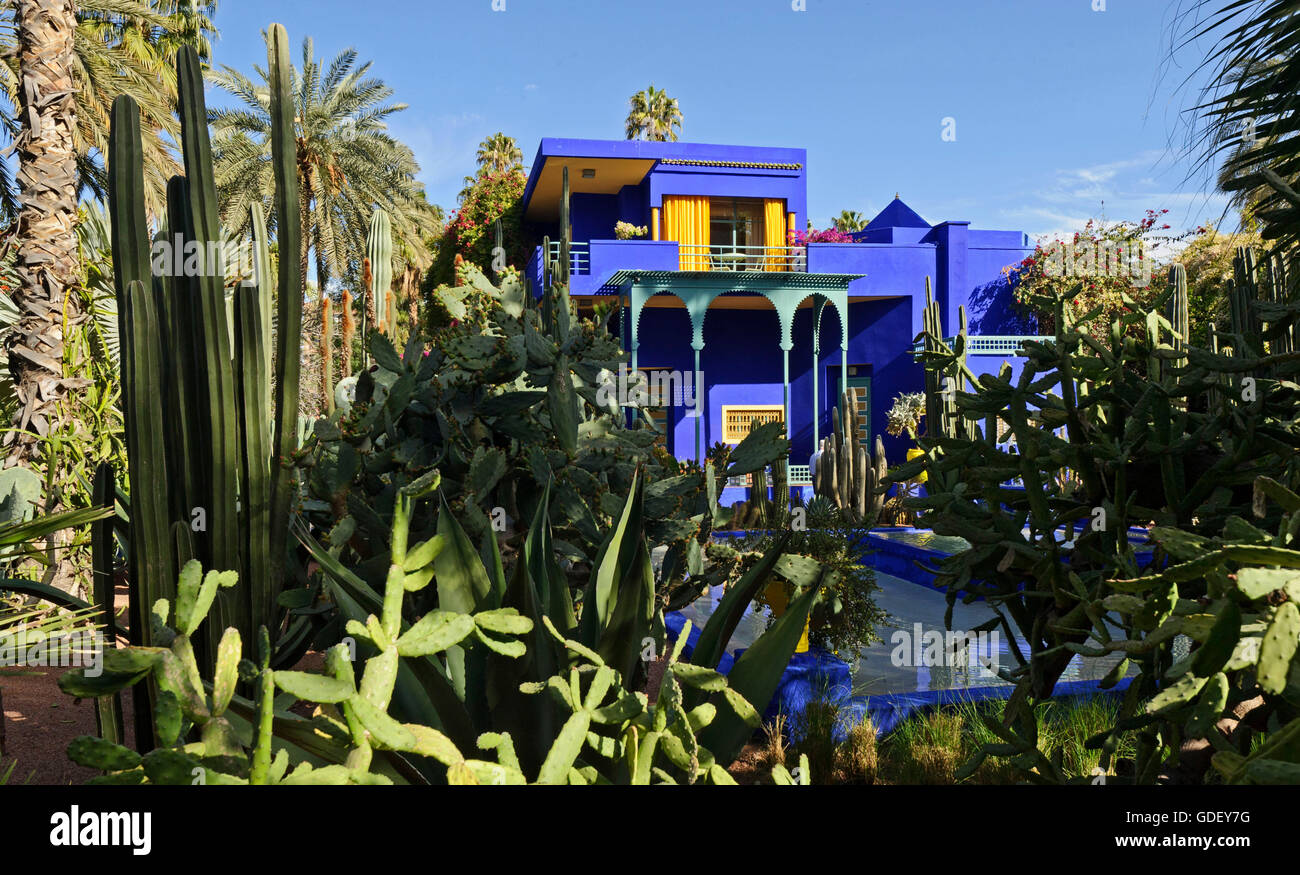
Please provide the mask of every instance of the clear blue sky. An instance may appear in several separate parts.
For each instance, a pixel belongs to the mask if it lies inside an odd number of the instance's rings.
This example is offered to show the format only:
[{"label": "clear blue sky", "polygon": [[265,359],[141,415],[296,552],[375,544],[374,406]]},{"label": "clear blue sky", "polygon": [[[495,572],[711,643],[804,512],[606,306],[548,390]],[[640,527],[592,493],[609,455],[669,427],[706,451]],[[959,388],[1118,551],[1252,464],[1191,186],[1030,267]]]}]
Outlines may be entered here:
[{"label": "clear blue sky", "polygon": [[[1104,211],[1108,219],[1137,219],[1149,208],[1166,208],[1176,229],[1219,218],[1224,201],[1188,175],[1178,114],[1196,95],[1180,85],[1203,56],[1195,47],[1170,54],[1173,4],[1160,0],[1105,0],[1105,11],[1093,11],[1094,0],[806,0],[806,11],[793,11],[791,0],[508,0],[502,12],[493,11],[493,0],[222,0],[215,62],[248,71],[266,58],[260,31],[272,20],[286,25],[295,48],[309,34],[321,56],[354,46],[410,108],[395,119],[391,129],[415,151],[431,200],[451,209],[482,137],[499,130],[517,138],[529,163],[542,136],[621,138],[629,95],[652,82],[679,100],[684,116],[682,140],[807,148],[810,215],[820,228],[843,208],[874,215],[897,192],[928,220],[970,220],[975,227],[1022,230],[1035,234],[1070,230]],[[955,143],[940,138],[945,117],[955,119]]]}]

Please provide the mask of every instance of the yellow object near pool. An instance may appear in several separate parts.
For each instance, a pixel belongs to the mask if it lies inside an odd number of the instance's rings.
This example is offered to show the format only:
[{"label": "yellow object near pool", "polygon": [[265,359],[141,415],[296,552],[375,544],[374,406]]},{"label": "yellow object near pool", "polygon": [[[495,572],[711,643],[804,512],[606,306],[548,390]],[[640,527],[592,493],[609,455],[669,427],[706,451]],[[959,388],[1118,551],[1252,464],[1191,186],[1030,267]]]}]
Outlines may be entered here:
[{"label": "yellow object near pool", "polygon": [[[917,447],[907,450],[906,457],[908,461],[924,456],[925,452]],[[916,482],[925,483],[929,474],[922,472],[918,477],[914,478]]]},{"label": "yellow object near pool", "polygon": [[[789,600],[784,583],[778,580],[773,580],[765,589],[761,600],[771,608],[774,617],[781,618],[788,606]],[[810,648],[809,638],[810,626],[810,618],[805,621],[805,625],[799,641],[794,653],[807,653]]]}]

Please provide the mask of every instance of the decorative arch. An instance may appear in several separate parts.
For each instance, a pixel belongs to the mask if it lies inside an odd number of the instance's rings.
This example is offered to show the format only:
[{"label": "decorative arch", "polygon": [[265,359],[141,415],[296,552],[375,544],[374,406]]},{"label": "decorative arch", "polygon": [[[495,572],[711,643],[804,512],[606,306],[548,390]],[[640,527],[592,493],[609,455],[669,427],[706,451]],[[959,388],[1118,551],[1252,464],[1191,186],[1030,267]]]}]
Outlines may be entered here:
[{"label": "decorative arch", "polygon": [[848,317],[847,292],[837,300],[825,294],[815,292],[800,299],[796,307],[809,297],[814,298],[814,307],[812,337],[812,348],[813,364],[811,369],[812,379],[813,408],[812,413],[814,453],[820,444],[820,417],[821,413],[819,380],[821,351],[820,342],[822,318],[829,303],[835,309],[840,326],[841,340],[841,394],[845,391],[847,384],[847,361]]},{"label": "decorative arch", "polygon": [[[691,321],[695,371],[700,372],[700,356],[705,346],[704,325],[710,305],[719,296],[732,293],[753,294],[766,298],[778,314],[779,346],[782,352],[785,420],[789,424],[789,357],[793,347],[793,327],[795,314],[804,300],[814,297],[815,344],[819,346],[821,316],[827,303],[834,306],[840,318],[841,378],[843,392],[847,379],[848,314],[848,284],[862,275],[836,274],[784,274],[769,272],[729,276],[719,273],[700,274],[690,271],[618,270],[609,282],[626,290],[630,320],[629,343],[633,370],[638,366],[639,326],[642,311],[650,298],[659,293],[670,293],[684,303]],[[700,423],[696,422],[696,457],[702,458]],[[814,410],[814,438],[818,438],[819,422]]]}]

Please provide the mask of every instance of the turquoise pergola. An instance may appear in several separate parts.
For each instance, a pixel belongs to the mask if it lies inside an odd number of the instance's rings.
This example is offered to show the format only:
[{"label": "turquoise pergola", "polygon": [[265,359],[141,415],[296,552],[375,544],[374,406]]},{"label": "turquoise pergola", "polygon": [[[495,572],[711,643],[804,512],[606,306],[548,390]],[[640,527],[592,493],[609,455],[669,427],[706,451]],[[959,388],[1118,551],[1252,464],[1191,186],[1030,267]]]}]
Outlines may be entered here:
[{"label": "turquoise pergola", "polygon": [[[657,294],[672,294],[684,303],[692,325],[692,347],[699,408],[705,410],[700,369],[701,354],[705,347],[704,324],[708,309],[715,298],[730,293],[760,294],[772,303],[778,316],[783,364],[783,417],[789,429],[790,403],[789,357],[793,346],[793,321],[800,304],[811,296],[815,300],[812,343],[814,363],[820,360],[820,331],[825,305],[832,304],[840,317],[841,393],[847,388],[848,306],[848,285],[865,275],[772,271],[734,272],[710,271],[620,270],[609,279],[608,285],[616,288],[628,316],[632,371],[638,368],[639,326],[641,314],[648,301]],[[814,446],[819,442],[819,408],[818,367],[813,367],[813,412]],[[700,417],[695,422],[695,450],[697,459],[703,458]]]}]

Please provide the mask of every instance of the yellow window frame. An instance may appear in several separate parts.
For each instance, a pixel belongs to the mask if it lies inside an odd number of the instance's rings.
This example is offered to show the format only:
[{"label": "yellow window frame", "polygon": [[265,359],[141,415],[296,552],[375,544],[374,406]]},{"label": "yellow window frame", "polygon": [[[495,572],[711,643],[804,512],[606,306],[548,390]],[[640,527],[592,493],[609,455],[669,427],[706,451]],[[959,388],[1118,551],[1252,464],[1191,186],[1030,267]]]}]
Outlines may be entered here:
[{"label": "yellow window frame", "polygon": [[784,421],[784,406],[779,404],[773,405],[723,405],[721,409],[722,415],[723,442],[732,445],[739,444],[756,424],[764,424],[774,421]]}]

